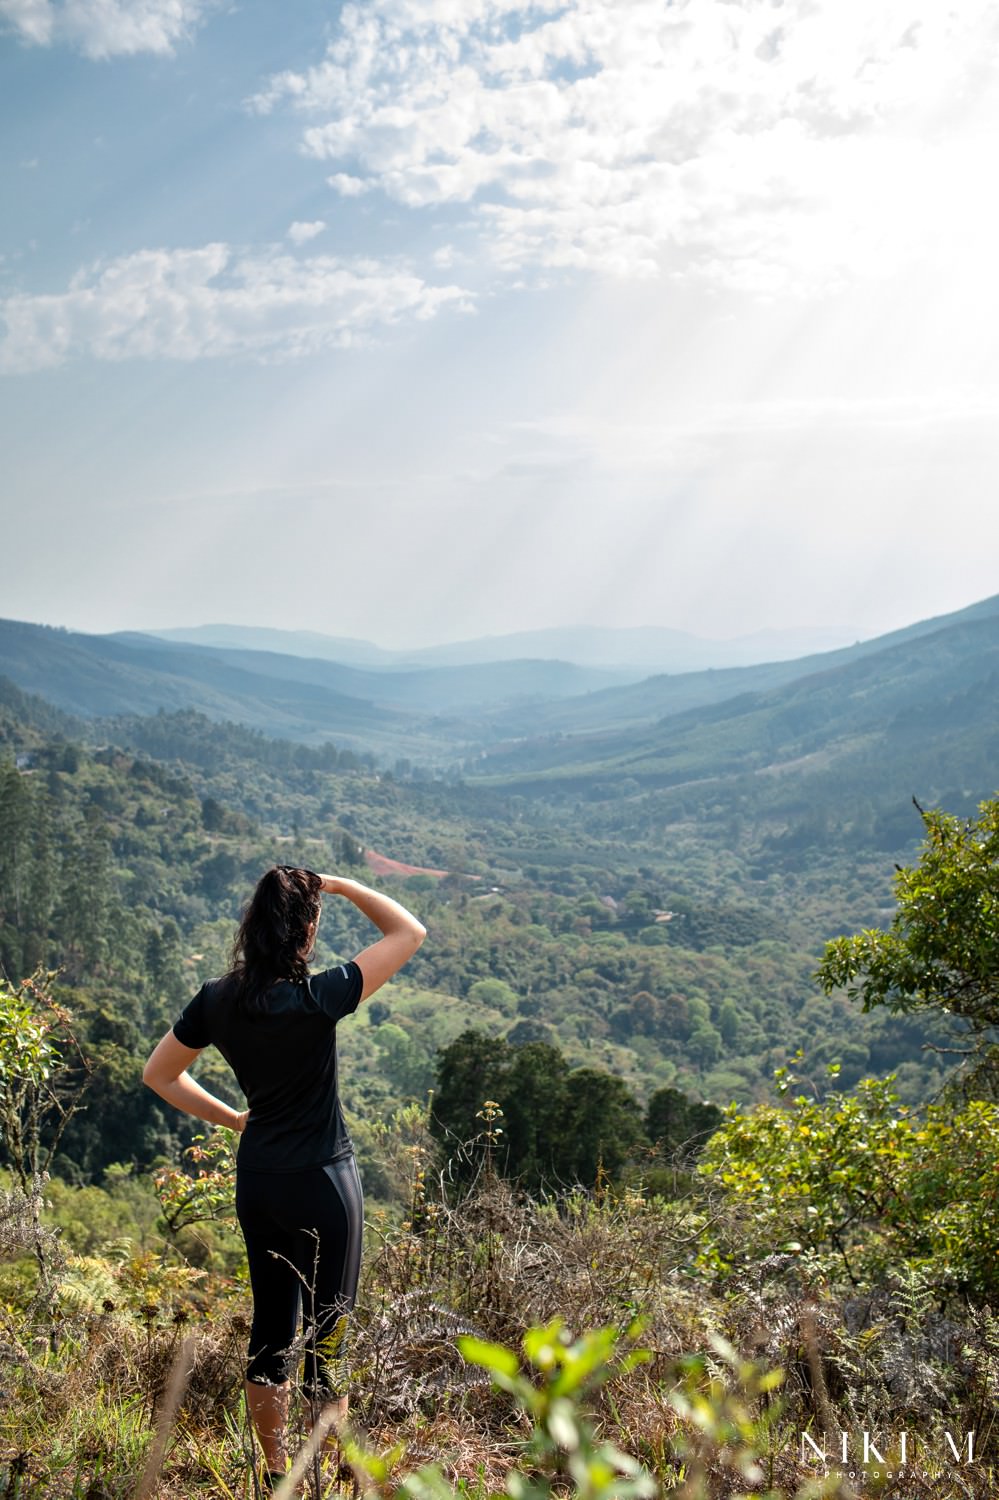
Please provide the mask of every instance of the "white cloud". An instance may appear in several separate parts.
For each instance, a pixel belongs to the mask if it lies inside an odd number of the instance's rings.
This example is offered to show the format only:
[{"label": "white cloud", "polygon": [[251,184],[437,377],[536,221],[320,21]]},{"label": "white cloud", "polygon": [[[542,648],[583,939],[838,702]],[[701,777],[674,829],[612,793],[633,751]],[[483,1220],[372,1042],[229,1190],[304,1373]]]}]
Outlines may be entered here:
[{"label": "white cloud", "polygon": [[346,168],[327,179],[343,194],[374,187],[413,209],[471,203],[491,256],[510,271],[532,266],[596,269],[627,275],[692,275],[765,293],[833,284],[845,274],[887,275],[913,257],[941,265],[987,229],[991,255],[999,246],[985,185],[991,178],[993,128],[999,125],[999,17],[988,0],[944,6],[937,0],[757,0],[513,0],[368,0],[344,6],[337,35],[317,67],[275,75],[251,105],[263,113],[285,104],[310,117],[302,135],[305,152]]},{"label": "white cloud", "polygon": [[336,173],[327,178],[328,184],[336,190],[342,197],[356,197],[370,191],[372,184],[360,178],[344,173]]},{"label": "white cloud", "polygon": [[16,32],[23,42],[36,45],[66,44],[95,59],[142,53],[171,54],[178,43],[191,36],[218,0],[0,0],[0,23]]},{"label": "white cloud", "polygon": [[288,231],[288,237],[295,245],[300,245],[312,240],[322,233],[326,227],[325,221],[317,220],[315,221],[296,221],[291,224]]},{"label": "white cloud", "polygon": [[444,305],[469,306],[466,294],[456,286],[430,286],[409,270],[368,260],[345,261],[330,257],[296,258],[271,249],[251,254],[238,252],[223,243],[193,249],[140,251],[78,273],[65,292],[45,295],[14,294],[0,301],[0,317],[6,322],[6,335],[0,343],[0,372],[13,373],[50,368],[82,355],[109,361],[162,358],[182,360],[234,356],[269,359],[301,355],[363,341],[372,331],[406,318],[431,319]]}]

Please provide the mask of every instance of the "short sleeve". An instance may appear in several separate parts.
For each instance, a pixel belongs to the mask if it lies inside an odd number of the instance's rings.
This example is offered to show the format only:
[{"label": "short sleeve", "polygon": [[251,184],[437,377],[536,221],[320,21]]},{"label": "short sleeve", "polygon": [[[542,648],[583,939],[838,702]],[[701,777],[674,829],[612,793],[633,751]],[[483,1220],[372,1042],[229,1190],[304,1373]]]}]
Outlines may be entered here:
[{"label": "short sleeve", "polygon": [[209,1045],[212,1039],[208,1029],[208,1020],[206,1000],[207,985],[203,985],[185,1008],[173,1027],[173,1034],[182,1045],[194,1049],[201,1049]]},{"label": "short sleeve", "polygon": [[334,1022],[356,1011],[363,989],[363,975],[356,962],[350,961],[311,977],[311,990],[323,1012]]}]

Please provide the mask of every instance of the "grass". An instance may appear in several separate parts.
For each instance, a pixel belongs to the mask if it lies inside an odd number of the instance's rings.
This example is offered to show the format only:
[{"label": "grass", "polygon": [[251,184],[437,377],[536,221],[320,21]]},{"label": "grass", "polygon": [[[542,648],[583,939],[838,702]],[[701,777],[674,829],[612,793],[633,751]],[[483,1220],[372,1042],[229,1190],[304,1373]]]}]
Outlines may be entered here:
[{"label": "grass", "polygon": [[[852,1295],[849,1308],[792,1256],[776,1256],[716,1285],[691,1265],[698,1221],[731,1212],[720,1205],[646,1201],[636,1192],[573,1193],[540,1205],[486,1172],[460,1203],[434,1192],[429,1172],[406,1225],[370,1235],[354,1332],[352,1417],[364,1442],[339,1472],[304,1476],[312,1500],[343,1495],[395,1496],[405,1476],[433,1464],[449,1494],[480,1500],[498,1493],[517,1466],[543,1479],[529,1450],[533,1422],[455,1348],[464,1333],[519,1349],[525,1330],[561,1317],[576,1333],[588,1327],[628,1328],[638,1317],[647,1363],[615,1374],[578,1399],[579,1420],[644,1466],[657,1496],[725,1500],[746,1490],[779,1497],[820,1493],[815,1469],[800,1460],[799,1433],[828,1427],[913,1432],[905,1500],[950,1500],[947,1484],[968,1500],[992,1500],[987,1465],[949,1469],[942,1432],[978,1429],[983,1444],[999,1387],[999,1345],[994,1318],[969,1308],[959,1324],[910,1287]],[[9,1311],[0,1341],[0,1495],[17,1500],[259,1500],[252,1442],[241,1395],[248,1308],[227,1290],[174,1277],[154,1305],[94,1307],[84,1298],[71,1299],[56,1320],[39,1305]],[[111,1259],[101,1272],[121,1283],[129,1263]],[[739,1466],[751,1451],[760,1476],[750,1485]],[[780,1386],[765,1388],[761,1371],[783,1370]],[[302,1436],[310,1421],[301,1401],[294,1418]],[[735,1352],[734,1364],[716,1352],[722,1335]],[[848,1493],[831,1476],[822,1493]],[[564,1476],[552,1493],[575,1493]]]}]

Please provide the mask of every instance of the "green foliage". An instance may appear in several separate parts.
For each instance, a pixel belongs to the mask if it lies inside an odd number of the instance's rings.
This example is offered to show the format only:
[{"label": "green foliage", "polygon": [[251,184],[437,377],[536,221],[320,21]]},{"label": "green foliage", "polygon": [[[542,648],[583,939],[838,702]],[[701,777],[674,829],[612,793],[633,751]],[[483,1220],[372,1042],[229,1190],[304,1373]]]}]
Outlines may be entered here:
[{"label": "green foliage", "polygon": [[614,1377],[624,1375],[652,1357],[648,1351],[633,1347],[619,1356],[620,1332],[612,1327],[587,1332],[573,1341],[559,1318],[547,1325],[528,1328],[521,1343],[529,1372],[522,1372],[516,1353],[504,1346],[464,1335],[457,1343],[465,1359],[487,1370],[496,1385],[510,1393],[533,1424],[523,1455],[530,1477],[516,1468],[509,1473],[504,1494],[511,1500],[547,1500],[568,1485],[569,1493],[583,1500],[636,1500],[656,1494],[655,1480],[634,1459],[609,1442],[600,1440],[579,1406],[582,1398]]},{"label": "green foliage", "polygon": [[505,1015],[516,1015],[518,1006],[518,996],[511,986],[499,979],[482,979],[474,982],[469,988],[468,997],[473,1004],[485,1006],[498,1011]]},{"label": "green foliage", "polygon": [[979,1080],[995,1094],[997,1088],[988,1054],[999,1019],[999,798],[981,803],[977,817],[964,820],[939,810],[920,811],[926,832],[917,865],[899,869],[895,878],[896,912],[887,931],[869,929],[856,936],[839,938],[827,945],[818,976],[827,992],[844,986],[851,998],[860,998],[866,1011],[883,1005],[896,1014],[929,1009],[959,1018],[987,1058]]},{"label": "green foliage", "polygon": [[[934,1105],[919,1114],[899,1103],[890,1078],[865,1080],[851,1093],[833,1091],[820,1100],[798,1092],[783,1105],[764,1105],[744,1113],[733,1105],[702,1155],[699,1171],[743,1205],[731,1243],[711,1247],[730,1265],[743,1258],[764,1258],[776,1250],[807,1257],[831,1275],[846,1273],[853,1283],[882,1281],[900,1262],[922,1269],[941,1293],[958,1292],[982,1299],[994,1299],[999,1289],[999,1105],[972,1100],[956,1113],[950,1105]],[[777,1073],[778,1089],[786,1097],[798,1081],[783,1068]]]},{"label": "green foliage", "polygon": [[81,1057],[69,1013],[53,999],[51,989],[54,975],[37,973],[16,987],[0,977],[0,1126],[4,1150],[22,1189],[47,1171],[64,1130],[78,1108],[88,1067]]},{"label": "green foliage", "polygon": [[153,1182],[167,1232],[174,1237],[184,1228],[203,1222],[231,1222],[235,1216],[235,1176],[237,1133],[218,1126],[207,1137],[199,1134],[184,1152],[187,1170],[172,1166],[160,1167],[153,1175]]},{"label": "green foliage", "polygon": [[[518,1047],[468,1030],[441,1052],[431,1122],[435,1135],[452,1148],[480,1135],[482,1100],[494,1100],[503,1115],[503,1145],[490,1155],[497,1167],[535,1192],[570,1183],[594,1184],[600,1173],[613,1178],[645,1141],[640,1107],[624,1081],[602,1070],[587,1068],[571,1069],[559,1048],[536,1041]],[[463,1161],[466,1176],[475,1172],[475,1157]]]},{"label": "green foliage", "polygon": [[665,1087],[655,1091],[649,1099],[645,1117],[645,1132],[661,1156],[669,1160],[677,1156],[689,1160],[696,1155],[722,1120],[722,1111],[709,1102],[693,1100],[675,1088]]},{"label": "green foliage", "polygon": [[[727,1339],[716,1333],[709,1338],[715,1359],[705,1354],[688,1355],[677,1362],[680,1378],[669,1393],[669,1403],[685,1424],[677,1436],[677,1451],[687,1459],[693,1474],[686,1493],[703,1496],[712,1492],[707,1475],[719,1456],[755,1489],[772,1467],[772,1458],[784,1404],[773,1396],[786,1379],[782,1369],[769,1370],[742,1356]],[[770,1500],[777,1500],[777,1492],[769,1488]],[[771,1460],[764,1468],[764,1455]]]}]

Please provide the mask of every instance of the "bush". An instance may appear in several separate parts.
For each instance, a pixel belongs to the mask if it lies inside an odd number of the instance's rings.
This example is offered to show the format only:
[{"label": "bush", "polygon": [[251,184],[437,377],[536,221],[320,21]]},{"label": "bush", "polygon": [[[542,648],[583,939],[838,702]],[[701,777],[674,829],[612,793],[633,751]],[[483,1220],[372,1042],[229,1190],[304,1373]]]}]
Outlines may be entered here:
[{"label": "bush", "polygon": [[[723,1261],[768,1256],[775,1251],[815,1255],[827,1273],[870,1284],[884,1278],[901,1261],[924,1272],[942,1292],[965,1294],[979,1300],[995,1300],[999,1284],[999,1105],[976,1099],[956,1111],[948,1105],[933,1105],[918,1113],[899,1103],[891,1075],[882,1080],[865,1079],[850,1093],[834,1091],[820,1101],[798,1093],[785,1105],[763,1105],[744,1113],[734,1104],[704,1150],[699,1171],[735,1197],[744,1209],[734,1241],[714,1247]],[[797,1081],[783,1068],[777,1073],[778,1089],[786,1096]]]}]

